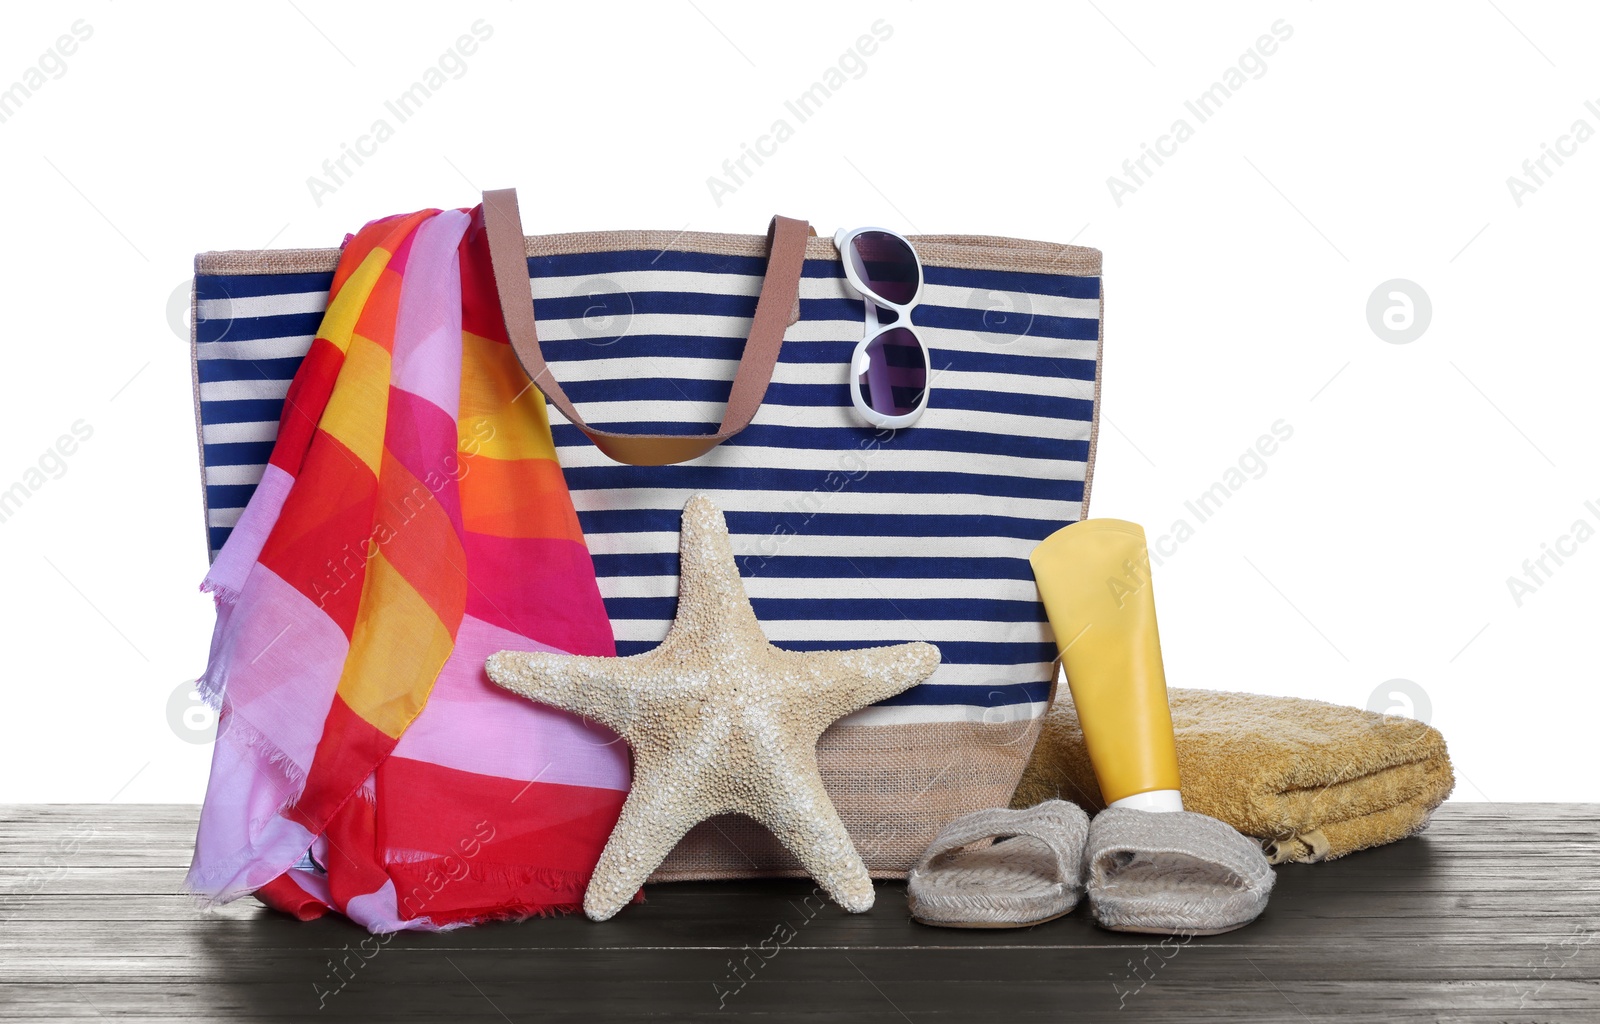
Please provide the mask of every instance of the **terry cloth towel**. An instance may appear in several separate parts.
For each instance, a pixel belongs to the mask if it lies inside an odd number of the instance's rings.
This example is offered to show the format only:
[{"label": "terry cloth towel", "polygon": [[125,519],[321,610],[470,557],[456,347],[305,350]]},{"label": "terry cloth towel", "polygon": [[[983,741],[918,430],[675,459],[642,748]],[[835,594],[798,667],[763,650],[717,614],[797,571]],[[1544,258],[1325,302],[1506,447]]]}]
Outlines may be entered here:
[{"label": "terry cloth towel", "polygon": [[[590,560],[554,451],[542,398],[529,384],[504,334],[480,209],[415,212],[371,222],[346,242],[320,327],[287,392],[276,442],[264,476],[201,588],[216,597],[218,616],[201,691],[221,709],[211,772],[187,887],[205,902],[226,902],[248,893],[304,919],[335,909],[375,932],[442,927],[577,907],[629,787],[628,750],[615,735],[566,713],[533,704],[488,682],[486,656],[503,648],[614,656],[615,647]],[[247,285],[234,299],[240,332],[278,311],[250,302]]]},{"label": "terry cloth towel", "polygon": [[[1425,829],[1431,815],[1453,789],[1454,777],[1442,735],[1435,729],[1410,719],[1306,699],[1177,688],[1169,690],[1185,809],[1218,818],[1245,834],[1262,840],[1271,863],[1322,861],[1410,836]],[[1012,807],[1024,807],[1055,797],[1078,802],[1093,812],[1104,805],[1072,701],[1059,700],[1046,717],[1031,760],[1016,791]]]}]

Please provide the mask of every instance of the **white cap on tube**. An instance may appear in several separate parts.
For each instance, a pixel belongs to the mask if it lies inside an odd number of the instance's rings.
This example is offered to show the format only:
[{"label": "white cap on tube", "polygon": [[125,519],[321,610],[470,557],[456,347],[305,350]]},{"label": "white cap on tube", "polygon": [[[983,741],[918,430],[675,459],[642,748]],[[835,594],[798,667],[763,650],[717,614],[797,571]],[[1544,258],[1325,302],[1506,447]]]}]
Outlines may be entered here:
[{"label": "white cap on tube", "polygon": [[1109,803],[1110,807],[1126,808],[1152,812],[1166,812],[1183,811],[1183,807],[1180,790],[1154,790],[1125,797]]}]

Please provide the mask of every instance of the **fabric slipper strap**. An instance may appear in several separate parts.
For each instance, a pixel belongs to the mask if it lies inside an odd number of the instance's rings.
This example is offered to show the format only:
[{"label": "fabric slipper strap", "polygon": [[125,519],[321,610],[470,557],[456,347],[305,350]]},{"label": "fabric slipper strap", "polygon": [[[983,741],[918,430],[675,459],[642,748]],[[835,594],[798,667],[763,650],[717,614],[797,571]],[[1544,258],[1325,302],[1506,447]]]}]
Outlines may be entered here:
[{"label": "fabric slipper strap", "polygon": [[1225,822],[1196,812],[1151,812],[1123,809],[1111,809],[1098,815],[1090,830],[1088,855],[1091,874],[1109,858],[1114,865],[1119,854],[1179,855],[1217,867],[1256,887],[1271,879],[1271,870],[1256,841],[1243,836]]},{"label": "fabric slipper strap", "polygon": [[1088,819],[1082,810],[1070,804],[1064,806],[1042,804],[1028,809],[993,808],[971,813],[954,819],[941,830],[922,856],[920,864],[924,867],[936,857],[987,838],[1030,837],[1044,842],[1054,852],[1060,877],[1065,881],[1077,884],[1081,870],[1081,859],[1088,835]]},{"label": "fabric slipper strap", "polygon": [[522,224],[514,188],[483,192],[484,222],[499,299],[510,343],[531,380],[558,410],[612,460],[633,465],[663,465],[684,462],[704,454],[748,425],[758,410],[770,382],[787,327],[798,320],[798,289],[810,228],[806,221],[774,216],[768,230],[769,255],[763,283],[744,350],[721,423],[715,433],[690,435],[622,434],[589,426],[555,379],[541,351],[536,330]]}]

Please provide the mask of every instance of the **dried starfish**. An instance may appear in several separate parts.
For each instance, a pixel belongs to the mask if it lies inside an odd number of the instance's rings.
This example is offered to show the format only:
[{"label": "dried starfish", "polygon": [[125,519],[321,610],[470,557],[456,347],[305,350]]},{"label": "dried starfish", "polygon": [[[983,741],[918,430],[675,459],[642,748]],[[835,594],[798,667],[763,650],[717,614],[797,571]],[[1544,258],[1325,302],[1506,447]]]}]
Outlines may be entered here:
[{"label": "dried starfish", "polygon": [[585,893],[584,910],[596,922],[617,914],[693,825],[720,813],[742,812],[769,828],[834,900],[852,913],[869,910],[875,896],[868,873],[824,787],[816,764],[816,739],[839,717],[907,690],[932,674],[941,660],[937,648],[927,642],[842,651],[792,652],[773,647],[762,630],[741,582],[722,514],[708,496],[696,494],[686,503],[681,525],[679,602],[675,620],[662,644],[645,654],[613,658],[502,651],[488,658],[487,673],[496,684],[524,696],[596,720],[624,736],[634,752],[633,786]]}]

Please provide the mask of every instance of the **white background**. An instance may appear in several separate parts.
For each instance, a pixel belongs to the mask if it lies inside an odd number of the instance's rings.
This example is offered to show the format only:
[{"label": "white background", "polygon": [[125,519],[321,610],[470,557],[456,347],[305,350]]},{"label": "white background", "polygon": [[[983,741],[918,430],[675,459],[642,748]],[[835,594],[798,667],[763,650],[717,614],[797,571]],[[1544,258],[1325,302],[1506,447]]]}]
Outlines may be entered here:
[{"label": "white background", "polygon": [[[0,725],[0,801],[199,801],[210,752],[169,725],[169,697],[204,666],[212,609],[195,587],[206,569],[186,338],[168,312],[198,250],[336,245],[369,218],[425,207],[473,205],[481,188],[517,185],[530,232],[633,227],[761,232],[773,211],[810,218],[824,233],[855,223],[1071,241],[1104,249],[1108,293],[1104,405],[1092,512],[1144,522],[1154,540],[1280,418],[1294,436],[1156,571],[1169,683],[1305,696],[1424,715],[1445,733],[1458,770],[1457,800],[1600,800],[1593,760],[1598,542],[1585,543],[1517,606],[1506,582],[1581,519],[1600,527],[1600,473],[1596,473],[1596,192],[1600,139],[1585,142],[1517,205],[1506,181],[1581,118],[1600,130],[1596,11],[1529,3],[1136,5],[1131,3],[738,5],[720,0],[556,9],[487,1],[412,9],[299,1],[252,5],[12,4],[0,37],[0,87],[22,77],[78,18],[93,35],[0,126],[4,181],[5,353],[0,491],[18,481],[80,419],[94,434],[0,529],[7,667]],[[1433,319],[1417,341],[1392,345],[1368,326],[1368,295],[1396,277],[1427,291]],[[493,36],[403,125],[385,109],[481,18]],[[785,111],[881,18],[893,33],[804,125]],[[1282,19],[1293,33],[1204,124],[1186,109]],[[784,116],[795,134],[718,205],[706,180]],[[319,204],[306,181],[383,116],[395,134]],[[1118,204],[1106,180],[1183,117],[1195,133]]]}]

